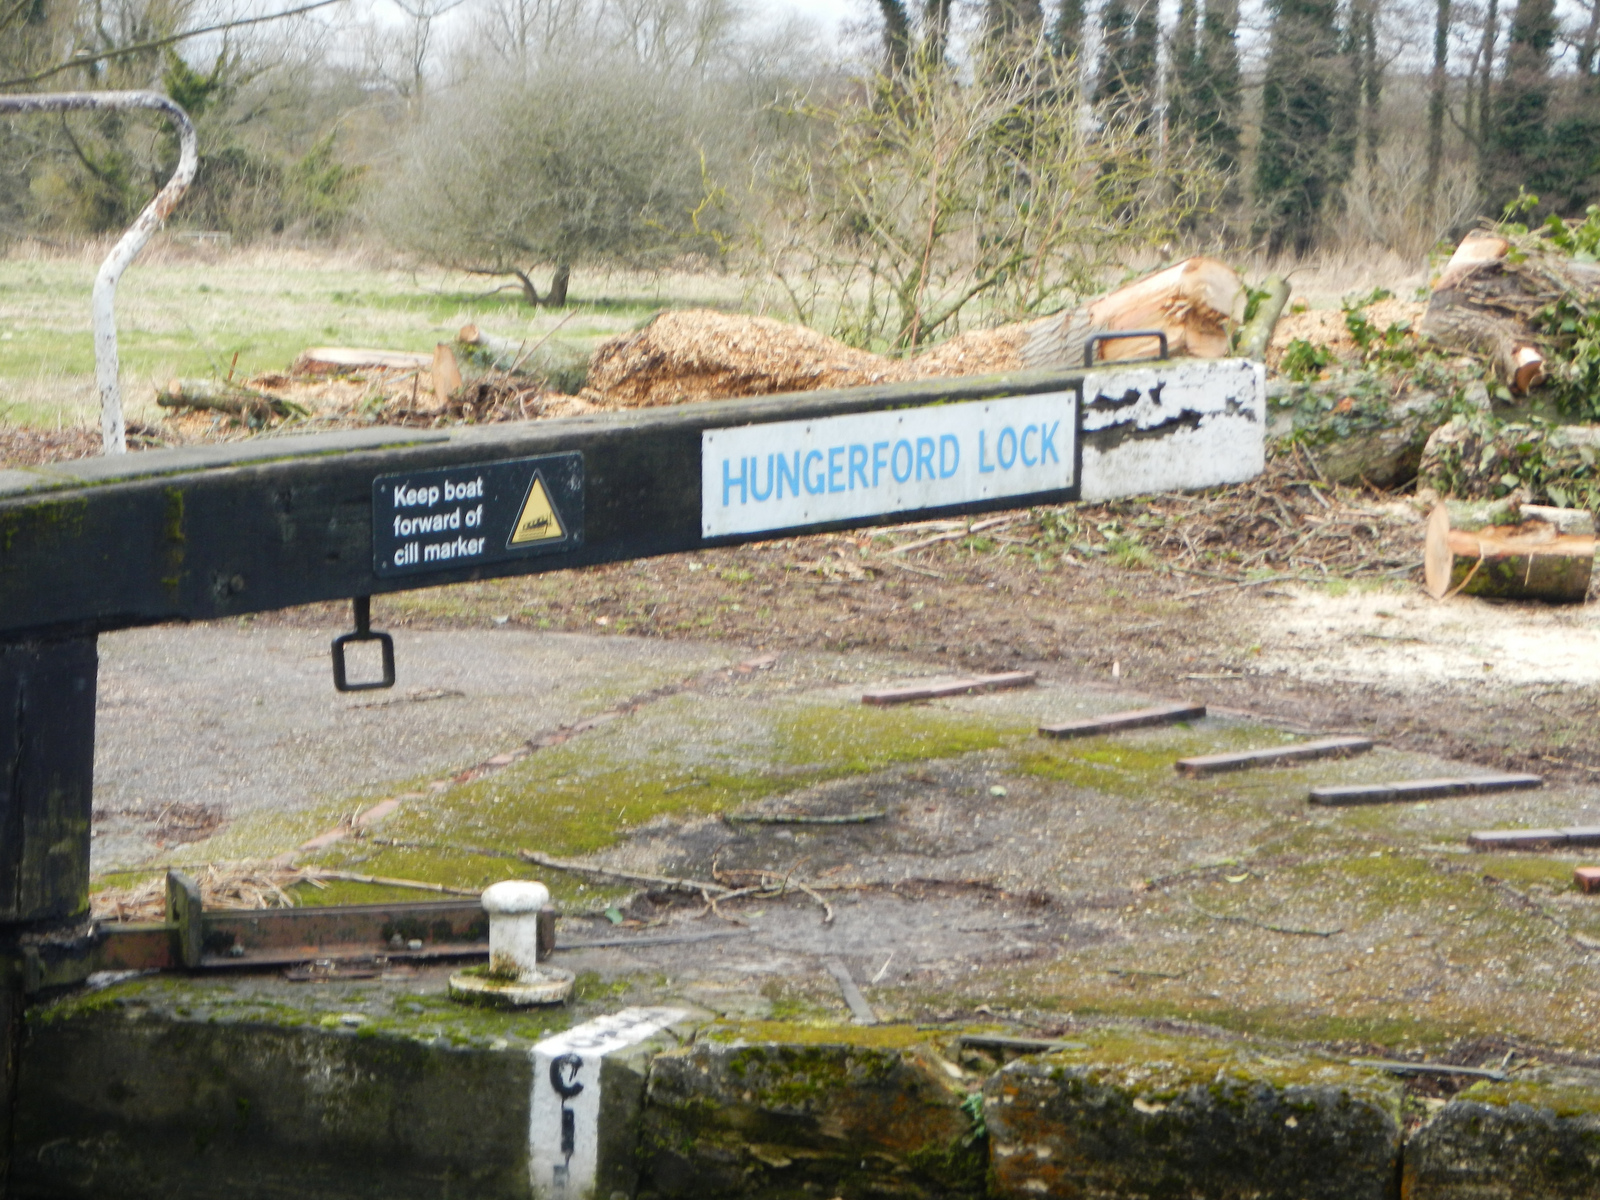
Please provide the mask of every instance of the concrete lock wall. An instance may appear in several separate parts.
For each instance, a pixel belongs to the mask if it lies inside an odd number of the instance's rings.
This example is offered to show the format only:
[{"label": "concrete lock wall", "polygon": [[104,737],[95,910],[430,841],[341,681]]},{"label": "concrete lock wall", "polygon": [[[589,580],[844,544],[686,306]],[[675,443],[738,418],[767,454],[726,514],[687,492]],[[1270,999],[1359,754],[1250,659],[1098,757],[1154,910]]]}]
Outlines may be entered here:
[{"label": "concrete lock wall", "polygon": [[547,1036],[506,1016],[439,1029],[432,1009],[415,1029],[259,1006],[234,1015],[156,980],[134,994],[84,996],[33,1011],[23,1047],[12,1187],[22,1197],[390,1197],[774,1197],[1181,1197],[1272,1200],[1600,1199],[1600,1072],[1541,1067],[1472,1086],[1447,1102],[1411,1100],[1395,1077],[1295,1047],[1111,1026],[1086,1029],[1054,1051],[981,1066],[952,1029],[701,1022],[676,1009],[629,1009]]}]

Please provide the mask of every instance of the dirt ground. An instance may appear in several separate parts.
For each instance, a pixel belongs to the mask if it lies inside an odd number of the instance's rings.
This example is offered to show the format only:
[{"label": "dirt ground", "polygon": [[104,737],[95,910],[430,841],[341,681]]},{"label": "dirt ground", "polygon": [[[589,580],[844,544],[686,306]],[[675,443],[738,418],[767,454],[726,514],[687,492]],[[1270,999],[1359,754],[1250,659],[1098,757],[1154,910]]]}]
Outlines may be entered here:
[{"label": "dirt ground", "polygon": [[[789,647],[896,652],[963,669],[1006,669],[1044,664],[1072,678],[1179,697],[1203,689],[1220,704],[1299,727],[1365,734],[1407,749],[1576,780],[1600,781],[1600,611],[1593,602],[1574,608],[1456,598],[1440,605],[1421,592],[1419,565],[1334,577],[1319,585],[1273,572],[1231,583],[1214,564],[1195,570],[1137,553],[1097,535],[1097,525],[1134,523],[1144,505],[1130,503],[1075,513],[1083,541],[1064,544],[1044,532],[1050,517],[1023,513],[1005,527],[890,557],[887,549],[928,535],[916,530],[893,539],[869,534],[802,539],[379,599],[375,610],[392,625],[435,628],[504,623],[570,631],[722,639],[770,651]],[[1340,515],[1373,531],[1377,551],[1420,565],[1424,522],[1410,507],[1387,498],[1352,496]],[[1239,551],[1253,555],[1262,544],[1246,536]],[[274,620],[324,619],[310,610]],[[1168,518],[1181,539],[1184,521]]]}]

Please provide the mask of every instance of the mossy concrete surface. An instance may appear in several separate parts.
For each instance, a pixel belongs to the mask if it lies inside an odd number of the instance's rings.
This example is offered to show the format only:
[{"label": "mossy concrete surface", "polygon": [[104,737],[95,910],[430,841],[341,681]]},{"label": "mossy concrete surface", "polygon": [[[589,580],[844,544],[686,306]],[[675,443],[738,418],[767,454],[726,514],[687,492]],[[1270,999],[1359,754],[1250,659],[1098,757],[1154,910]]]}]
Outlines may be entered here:
[{"label": "mossy concrete surface", "polygon": [[[1406,1200],[1600,1198],[1600,1071],[1514,1065],[1504,1081],[1479,1083],[1451,1099],[1419,1097],[1390,1075],[1291,1044],[1142,1021],[1081,1022],[1044,1056],[960,1048],[961,1034],[1003,1031],[996,1021],[862,1026],[812,1019],[714,1021],[669,979],[628,997],[686,1009],[690,1019],[603,1062],[597,1196],[647,1200],[732,1197],[742,1200],[1031,1198],[1243,1200],[1392,1200],[1406,1178]],[[571,1006],[512,1014],[450,1003],[442,967],[376,979],[294,984],[281,979],[145,977],[34,1007],[23,1040],[12,1180],[16,1197],[232,1200],[535,1198],[529,1167],[533,1046],[553,1032],[623,1007],[623,999],[592,976],[582,976]]]},{"label": "mossy concrete surface", "polygon": [[528,1195],[527,1136],[532,1067],[527,1055],[471,1046],[436,1045],[394,1036],[362,1036],[362,1030],[176,1020],[165,1014],[112,1007],[32,1025],[23,1057],[12,1178],[15,1196],[45,1198],[314,1197],[324,1200],[462,1196],[523,1198]]},{"label": "mossy concrete surface", "polygon": [[645,1186],[662,1197],[736,1197],[881,1196],[929,1198],[980,1196],[985,1190],[986,1154],[956,1069],[927,1044],[855,1045],[846,1031],[834,1030],[829,1040],[796,1042],[703,1039],[689,1049],[658,1056],[651,1071],[641,1151]]},{"label": "mossy concrete surface", "polygon": [[1400,1084],[1334,1060],[1195,1039],[1125,1034],[1044,1058],[1011,1063],[989,1079],[984,1100],[996,1195],[1021,1198],[1043,1195],[1082,1197],[1189,1196],[1234,1200],[1388,1200],[1397,1196],[1402,1141]]},{"label": "mossy concrete surface", "polygon": [[1515,1075],[1509,1081],[1486,1081],[1465,1090],[1445,1105],[1408,1141],[1405,1158],[1405,1200],[1590,1200],[1600,1196],[1600,1072],[1570,1068],[1539,1068]]}]

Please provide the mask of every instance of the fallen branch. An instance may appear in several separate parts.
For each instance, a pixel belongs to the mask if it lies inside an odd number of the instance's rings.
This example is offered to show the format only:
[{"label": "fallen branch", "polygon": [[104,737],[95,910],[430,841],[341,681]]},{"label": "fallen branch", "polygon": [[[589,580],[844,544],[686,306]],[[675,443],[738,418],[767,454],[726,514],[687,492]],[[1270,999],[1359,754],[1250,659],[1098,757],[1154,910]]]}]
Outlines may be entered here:
[{"label": "fallen branch", "polygon": [[315,868],[306,871],[306,882],[315,884],[321,881],[338,881],[377,885],[477,898],[482,893],[477,889],[467,889],[407,879],[369,875],[346,871]]},{"label": "fallen branch", "polygon": [[1290,286],[1281,276],[1273,276],[1266,280],[1263,287],[1265,294],[1251,320],[1240,332],[1238,343],[1238,353],[1241,357],[1263,362],[1275,328],[1290,295]]},{"label": "fallen branch", "polygon": [[886,817],[885,809],[872,809],[838,815],[813,815],[793,813],[771,813],[725,814],[723,818],[728,823],[840,825],[868,823]]},{"label": "fallen branch", "polygon": [[1201,907],[1185,897],[1185,902],[1196,912],[1211,919],[1231,923],[1243,924],[1268,931],[1290,935],[1328,938],[1343,932],[1343,928],[1339,927],[1331,930],[1320,930],[1283,926],[1244,916],[1216,913]]},{"label": "fallen branch", "polygon": [[1278,575],[1257,580],[1243,580],[1191,591],[1179,595],[1174,599],[1185,600],[1200,597],[1232,589],[1242,590],[1289,581],[1297,581],[1299,577],[1294,575]]},{"label": "fallen branch", "polygon": [[1242,860],[1231,858],[1212,863],[1192,866],[1178,871],[1144,880],[1135,889],[1141,891],[1150,891],[1158,889],[1169,883],[1199,875],[1227,868],[1239,868]]},{"label": "fallen branch", "polygon": [[221,384],[206,380],[190,380],[172,379],[163,393],[158,393],[157,402],[160,407],[220,411],[234,415],[262,417],[270,415],[282,418],[293,416],[305,417],[310,411],[300,404],[265,392],[235,384]]},{"label": "fallen branch", "polygon": [[965,528],[935,535],[898,546],[884,552],[883,557],[891,556],[909,552],[947,541],[958,540],[988,530],[1004,527],[1031,518],[1031,512],[1000,517],[975,523]]},{"label": "fallen branch", "polygon": [[516,855],[524,861],[558,870],[662,889],[709,897],[713,892],[719,899],[733,890],[719,884],[693,880],[622,871],[560,858],[530,850],[519,850]]}]

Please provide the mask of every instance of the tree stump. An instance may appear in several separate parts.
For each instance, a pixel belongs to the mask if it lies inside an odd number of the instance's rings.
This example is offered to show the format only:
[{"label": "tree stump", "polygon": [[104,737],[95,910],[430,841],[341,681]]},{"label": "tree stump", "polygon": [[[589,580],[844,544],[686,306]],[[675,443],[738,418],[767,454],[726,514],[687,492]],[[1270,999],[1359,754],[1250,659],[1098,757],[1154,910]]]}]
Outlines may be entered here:
[{"label": "tree stump", "polygon": [[1436,600],[1459,594],[1483,597],[1577,603],[1586,599],[1595,551],[1594,522],[1587,511],[1524,505],[1442,502],[1434,507],[1428,522],[1424,559],[1425,587]]}]

